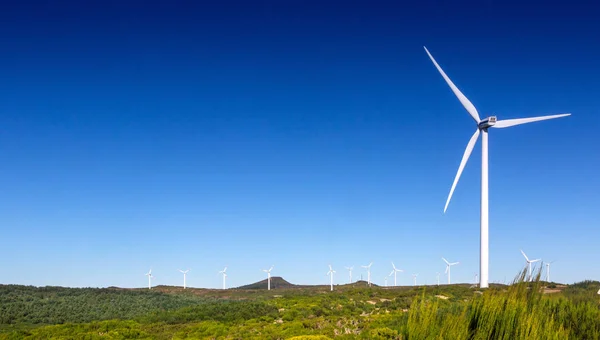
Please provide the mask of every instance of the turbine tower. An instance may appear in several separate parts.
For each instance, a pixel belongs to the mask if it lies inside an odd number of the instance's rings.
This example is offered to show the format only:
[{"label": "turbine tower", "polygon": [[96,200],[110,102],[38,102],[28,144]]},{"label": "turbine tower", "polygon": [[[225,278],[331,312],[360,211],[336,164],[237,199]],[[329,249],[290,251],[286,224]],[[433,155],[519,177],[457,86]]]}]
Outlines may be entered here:
[{"label": "turbine tower", "polygon": [[550,279],[550,265],[554,262],[556,261],[552,261],[547,263],[546,264],[546,282],[551,282]]},{"label": "turbine tower", "polygon": [[445,262],[447,266],[446,267],[445,273],[448,274],[448,284],[452,283],[451,282],[450,277],[450,268],[452,265],[456,265],[460,263],[459,262],[449,263],[446,259],[442,257],[443,261]]},{"label": "turbine tower", "polygon": [[416,280],[416,279],[419,274],[412,274],[412,275],[414,282],[414,286],[415,286],[417,285]]},{"label": "turbine tower", "polygon": [[393,269],[389,275],[390,277],[393,273],[394,277],[394,286],[397,286],[397,282],[396,277],[397,272],[403,272],[403,270],[399,269],[396,268],[393,262],[392,263]]},{"label": "turbine tower", "polygon": [[182,274],[183,272],[184,279],[183,288],[186,289],[186,275],[189,271],[189,269],[184,271],[183,270],[179,270]]},{"label": "turbine tower", "polygon": [[367,275],[368,273],[367,281],[369,286],[371,285],[370,278],[370,270],[371,266],[373,263],[372,261],[369,265],[365,266],[360,266],[367,269]]},{"label": "turbine tower", "polygon": [[436,274],[437,282],[438,287],[439,285],[439,278],[440,274],[438,271]]},{"label": "turbine tower", "polygon": [[218,273],[223,275],[223,289],[226,289],[226,281],[227,273],[226,275],[227,265],[223,270],[218,272]]},{"label": "turbine tower", "polygon": [[271,273],[272,270],[274,266],[273,264],[270,269],[266,270],[267,269],[262,270],[267,273],[268,289],[269,291],[270,289]]},{"label": "turbine tower", "polygon": [[333,291],[333,275],[335,272],[332,268],[331,264],[330,266],[329,264],[329,270],[326,274],[330,276],[330,290]]},{"label": "turbine tower", "polygon": [[151,289],[151,282],[152,278],[154,278],[154,276],[152,276],[152,272],[151,274],[152,269],[150,269],[148,273],[144,274],[147,276],[148,276],[149,283],[148,284],[148,288]]},{"label": "turbine tower", "polygon": [[526,266],[528,267],[528,271],[529,281],[533,280],[532,279],[532,271],[531,264],[536,262],[541,261],[541,259],[529,260],[529,259],[525,253],[521,250],[521,252],[525,258],[526,260]]},{"label": "turbine tower", "polygon": [[467,145],[457,172],[444,208],[445,213],[457,183],[480,134],[482,138],[481,196],[480,219],[480,288],[488,288],[489,278],[489,238],[488,229],[489,225],[488,179],[488,128],[505,128],[527,123],[569,116],[570,113],[537,117],[516,119],[498,120],[494,115],[481,120],[475,107],[455,85],[438,64],[428,50],[424,46],[426,52],[433,63],[453,92],[477,124],[477,128]]},{"label": "turbine tower", "polygon": [[349,278],[350,282],[349,282],[351,285],[352,281],[352,274],[353,266],[349,267],[345,267],[345,270],[346,268],[349,272]]}]

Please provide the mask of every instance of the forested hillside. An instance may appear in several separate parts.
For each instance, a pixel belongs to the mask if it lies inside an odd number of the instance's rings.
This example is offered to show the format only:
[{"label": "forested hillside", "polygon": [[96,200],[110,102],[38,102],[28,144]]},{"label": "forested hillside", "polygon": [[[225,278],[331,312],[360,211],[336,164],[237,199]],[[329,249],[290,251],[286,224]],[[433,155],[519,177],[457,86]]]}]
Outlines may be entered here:
[{"label": "forested hillside", "polygon": [[339,286],[332,292],[322,286],[266,290],[251,289],[211,290],[189,289],[184,291],[177,287],[158,287],[152,290],[128,290],[115,288],[97,289],[76,289],[53,287],[0,286],[0,339],[202,339],[207,338],[248,339],[300,339],[423,339],[443,337],[449,339],[600,339],[600,298],[597,293],[600,283],[596,281],[587,281],[567,286],[534,282],[523,282],[523,276],[511,286],[495,285],[483,292],[468,285],[451,285],[416,287],[373,287],[347,285]]},{"label": "forested hillside", "polygon": [[0,324],[58,324],[70,322],[76,323],[112,319],[130,319],[156,311],[173,310],[203,302],[206,298],[201,297],[190,294],[167,294],[151,290],[131,290],[107,288],[102,289],[92,288],[38,287],[14,285],[0,285]]}]

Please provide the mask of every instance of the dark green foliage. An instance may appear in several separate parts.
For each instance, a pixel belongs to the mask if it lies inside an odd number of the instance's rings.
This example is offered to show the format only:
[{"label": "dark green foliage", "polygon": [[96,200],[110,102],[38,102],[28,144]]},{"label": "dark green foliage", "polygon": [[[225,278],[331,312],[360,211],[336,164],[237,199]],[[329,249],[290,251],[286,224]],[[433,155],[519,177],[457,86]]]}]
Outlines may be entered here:
[{"label": "dark green foliage", "polygon": [[159,310],[172,310],[196,304],[206,300],[199,297],[187,294],[173,295],[147,290],[131,290],[115,289],[44,287],[9,285],[0,285],[0,324],[60,324],[70,322],[78,323],[114,319],[130,319]]}]

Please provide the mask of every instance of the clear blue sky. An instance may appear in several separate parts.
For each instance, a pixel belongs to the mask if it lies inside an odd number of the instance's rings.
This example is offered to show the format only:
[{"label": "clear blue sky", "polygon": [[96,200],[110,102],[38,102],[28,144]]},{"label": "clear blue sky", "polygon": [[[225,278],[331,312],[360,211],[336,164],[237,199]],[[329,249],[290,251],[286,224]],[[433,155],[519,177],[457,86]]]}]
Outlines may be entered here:
[{"label": "clear blue sky", "polygon": [[410,284],[412,273],[419,273],[418,283],[433,283],[437,272],[445,271],[441,257],[462,263],[452,269],[453,281],[471,282],[478,271],[480,144],[476,147],[445,215],[442,209],[467,142],[476,127],[424,52],[424,44],[484,117],[493,114],[503,119],[571,112],[571,117],[490,132],[490,282],[510,281],[525,262],[518,249],[533,257],[553,260],[552,279],[567,282],[599,278],[600,144],[597,135],[600,124],[600,10],[596,4],[485,0],[469,2],[424,1],[401,5],[392,2],[334,3],[283,1],[245,3],[177,1],[157,5],[139,1],[87,1],[3,4],[0,21],[0,283],[43,285],[141,287],[147,284],[144,274],[152,266],[156,284],[182,284],[178,269],[191,268],[187,284],[197,287],[220,287],[217,271],[228,265],[229,285],[237,286],[264,279],[263,269],[275,264],[273,275],[301,284],[327,283],[327,264],[337,270],[336,283],[348,278],[343,266],[355,265],[354,278],[367,274],[358,267],[373,261],[372,280],[381,285],[393,262],[406,271],[398,277],[400,284]]}]

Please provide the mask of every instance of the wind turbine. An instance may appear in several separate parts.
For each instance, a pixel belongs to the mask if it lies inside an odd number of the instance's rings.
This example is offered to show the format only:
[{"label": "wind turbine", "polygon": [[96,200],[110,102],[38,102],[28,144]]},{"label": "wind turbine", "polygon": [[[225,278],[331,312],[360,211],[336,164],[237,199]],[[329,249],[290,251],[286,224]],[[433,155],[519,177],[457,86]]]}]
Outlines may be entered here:
[{"label": "wind turbine", "polygon": [[148,273],[144,274],[147,276],[148,276],[149,283],[148,288],[151,289],[151,282],[152,278],[154,278],[154,276],[152,276],[152,272],[151,274],[152,269],[150,269]]},{"label": "wind turbine", "polygon": [[330,276],[330,286],[332,292],[333,290],[333,274],[336,272],[333,270],[331,265],[329,265],[329,270],[327,274],[328,275]]},{"label": "wind turbine", "polygon": [[439,279],[440,273],[439,272],[435,273],[437,274],[436,278],[437,276],[437,284],[439,287]]},{"label": "wind turbine", "polygon": [[396,268],[393,262],[392,263],[393,269],[389,275],[390,277],[393,273],[394,277],[394,286],[397,286],[397,282],[396,277],[397,272],[403,272],[403,270],[399,269]]},{"label": "wind turbine", "polygon": [[369,265],[365,266],[360,266],[367,269],[367,273],[368,275],[367,279],[368,279],[367,281],[369,286],[371,285],[370,278],[370,268],[373,263],[372,261]]},{"label": "wind turbine", "polygon": [[222,274],[223,276],[223,289],[226,289],[226,281],[227,273],[226,275],[227,265],[223,270],[218,272],[218,274]]},{"label": "wind turbine", "polygon": [[556,261],[552,261],[547,263],[546,264],[546,282],[550,282],[550,265],[554,262]]},{"label": "wind turbine", "polygon": [[349,267],[345,267],[345,270],[346,268],[349,272],[349,276],[350,282],[349,282],[351,285],[352,281],[352,274],[353,266]]},{"label": "wind turbine", "polygon": [[541,260],[542,259],[529,260],[529,259],[525,253],[521,250],[521,252],[525,258],[527,263],[526,266],[528,267],[528,271],[529,281],[533,280],[532,279],[532,273],[531,264],[537,262]]},{"label": "wind turbine", "polygon": [[412,276],[414,280],[414,286],[418,285],[416,283],[416,279],[419,274],[412,274]]},{"label": "wind turbine", "polygon": [[455,85],[438,64],[428,50],[424,46],[426,52],[433,63],[453,92],[477,124],[477,128],[467,145],[444,208],[445,213],[455,188],[462,172],[475,145],[480,134],[482,138],[481,196],[480,221],[480,288],[488,288],[489,276],[489,218],[488,214],[489,210],[488,193],[488,128],[492,127],[497,128],[505,128],[527,123],[569,116],[571,113],[527,118],[499,120],[494,115],[481,120],[475,107]]},{"label": "wind turbine", "polygon": [[450,284],[451,283],[450,278],[450,267],[453,265],[459,264],[459,262],[449,263],[446,259],[442,257],[443,261],[447,264],[445,272],[446,273],[448,274],[448,284]]},{"label": "wind turbine", "polygon": [[262,270],[267,273],[268,289],[269,291],[270,289],[271,273],[272,268],[273,270],[274,265],[272,265],[270,269],[266,270],[267,269]]},{"label": "wind turbine", "polygon": [[184,279],[183,288],[186,289],[186,275],[189,271],[189,269],[184,271],[183,270],[179,270],[182,274],[183,272]]}]

